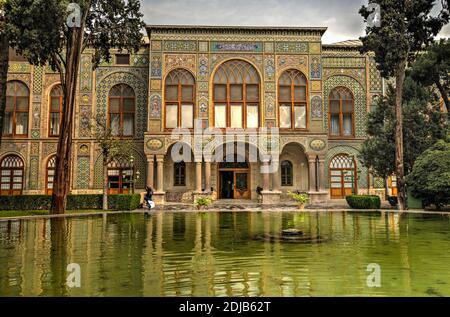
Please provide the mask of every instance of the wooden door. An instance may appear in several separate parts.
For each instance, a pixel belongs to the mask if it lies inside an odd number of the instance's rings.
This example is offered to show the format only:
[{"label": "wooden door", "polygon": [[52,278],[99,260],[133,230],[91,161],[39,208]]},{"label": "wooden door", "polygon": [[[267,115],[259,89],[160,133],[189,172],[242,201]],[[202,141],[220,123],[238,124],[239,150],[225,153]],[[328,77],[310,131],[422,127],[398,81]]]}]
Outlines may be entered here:
[{"label": "wooden door", "polygon": [[249,177],[249,173],[247,172],[235,172],[234,175],[234,195],[235,199],[250,199],[251,195],[250,190]]}]

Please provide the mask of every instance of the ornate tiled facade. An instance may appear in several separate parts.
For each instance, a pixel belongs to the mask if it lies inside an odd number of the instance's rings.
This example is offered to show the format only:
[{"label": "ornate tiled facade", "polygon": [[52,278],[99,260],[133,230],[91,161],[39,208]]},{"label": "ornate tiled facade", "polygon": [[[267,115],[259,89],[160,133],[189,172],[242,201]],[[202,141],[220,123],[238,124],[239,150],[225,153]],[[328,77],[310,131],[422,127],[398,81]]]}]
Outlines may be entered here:
[{"label": "ornate tiled facade", "polygon": [[[320,42],[326,28],[282,28],[158,26],[149,26],[147,30],[149,39],[139,52],[130,55],[130,65],[117,65],[114,58],[108,63],[104,62],[96,70],[92,69],[92,52],[88,50],[82,55],[74,128],[75,146],[72,186],[75,192],[92,193],[100,191],[102,182],[101,162],[98,152],[91,148],[93,141],[89,125],[89,118],[97,114],[107,120],[109,92],[116,84],[126,84],[135,91],[135,124],[134,131],[136,167],[142,177],[136,182],[136,188],[141,189],[147,184],[157,184],[156,171],[149,171],[150,166],[156,166],[163,157],[165,170],[162,191],[173,196],[178,192],[194,192],[195,180],[188,181],[186,187],[176,188],[170,183],[173,162],[167,157],[172,145],[171,131],[165,129],[165,79],[170,72],[177,69],[185,69],[195,78],[195,119],[201,119],[204,127],[212,126],[214,120],[213,79],[217,69],[227,61],[236,60],[245,61],[253,67],[260,78],[260,127],[278,127],[280,119],[278,79],[287,70],[296,70],[302,73],[307,81],[307,129],[296,131],[282,130],[277,145],[282,155],[286,146],[298,145],[298,155],[290,153],[294,157],[300,157],[299,166],[306,169],[306,174],[324,164],[324,177],[313,186],[307,175],[300,176],[297,190],[329,192],[329,163],[336,154],[357,155],[358,149],[366,136],[365,131],[368,110],[374,98],[382,93],[382,80],[372,56],[360,55],[358,43],[353,42],[324,45]],[[46,169],[46,160],[56,152],[56,138],[49,138],[49,93],[59,80],[59,76],[48,67],[35,67],[23,62],[10,62],[8,81],[19,80],[28,86],[30,93],[29,129],[27,138],[15,139],[6,137],[0,150],[0,160],[7,155],[18,155],[24,160],[25,168],[24,193],[35,194],[44,193]],[[329,94],[335,87],[347,87],[354,95],[354,135],[350,138],[330,138],[329,123]],[[358,160],[358,189],[362,192],[369,190],[367,171]],[[257,173],[252,176],[252,199],[254,187],[263,183],[262,175]],[[211,187],[217,187],[217,164],[212,164]],[[203,187],[207,184],[203,174]],[[252,172],[257,170],[256,166],[251,167]],[[275,182],[271,180],[271,187],[275,187]],[[81,153],[81,145],[86,145]]]}]

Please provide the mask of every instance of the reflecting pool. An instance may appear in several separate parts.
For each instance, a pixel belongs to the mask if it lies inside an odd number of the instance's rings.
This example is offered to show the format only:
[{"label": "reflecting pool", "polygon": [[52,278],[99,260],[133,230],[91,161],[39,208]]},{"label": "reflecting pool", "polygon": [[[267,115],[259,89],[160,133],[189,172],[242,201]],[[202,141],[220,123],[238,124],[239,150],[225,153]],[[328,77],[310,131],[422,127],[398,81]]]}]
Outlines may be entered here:
[{"label": "reflecting pool", "polygon": [[[359,213],[252,213],[234,212],[214,213],[165,213],[161,212],[146,216],[139,214],[104,215],[81,218],[0,222],[0,296],[366,296],[450,296],[450,216],[433,214]],[[78,276],[67,271],[68,264],[79,264],[79,287],[70,288],[67,284],[67,276],[72,283]],[[285,229],[296,229],[302,232],[301,236],[283,235]],[[380,276],[367,268],[371,264],[380,265]],[[379,276],[381,287],[373,284]]]}]

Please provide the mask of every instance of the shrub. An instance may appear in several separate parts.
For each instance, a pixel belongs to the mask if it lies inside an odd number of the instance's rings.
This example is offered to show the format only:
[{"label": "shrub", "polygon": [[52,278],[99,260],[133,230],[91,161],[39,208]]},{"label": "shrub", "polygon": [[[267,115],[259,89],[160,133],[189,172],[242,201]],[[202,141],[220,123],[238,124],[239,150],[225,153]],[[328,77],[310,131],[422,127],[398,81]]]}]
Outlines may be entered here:
[{"label": "shrub", "polygon": [[[51,205],[52,196],[42,195],[29,195],[25,196],[0,196],[0,210],[19,210],[23,211],[32,210],[49,210]],[[102,209],[102,201],[103,197],[100,193],[99,195],[72,195],[68,196],[67,207],[68,210],[91,210]],[[140,196],[138,193],[133,195],[108,195],[108,201],[109,209],[112,210],[126,211],[138,209],[140,205]]]},{"label": "shrub", "polygon": [[202,206],[206,207],[210,205],[212,202],[212,200],[210,198],[206,197],[200,197],[196,199],[195,204],[197,206]]},{"label": "shrub", "polygon": [[359,195],[352,195],[346,197],[347,202],[351,208],[356,209],[380,209],[381,207],[381,200],[379,196]]},{"label": "shrub", "polygon": [[298,204],[303,205],[309,202],[309,198],[308,194],[302,193],[294,193],[290,191],[288,193],[289,197],[290,197],[295,200]]},{"label": "shrub", "polygon": [[414,197],[422,199],[428,204],[431,203],[436,205],[437,209],[450,202],[450,142],[440,141],[419,156],[415,162],[412,172],[407,178],[407,183]]}]

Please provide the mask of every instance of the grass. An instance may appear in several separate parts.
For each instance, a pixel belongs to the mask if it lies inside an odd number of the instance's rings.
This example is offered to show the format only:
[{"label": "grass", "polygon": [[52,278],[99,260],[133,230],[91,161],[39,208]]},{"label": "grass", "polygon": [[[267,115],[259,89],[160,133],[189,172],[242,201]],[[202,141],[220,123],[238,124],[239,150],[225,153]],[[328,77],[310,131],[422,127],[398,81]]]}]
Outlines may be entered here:
[{"label": "grass", "polygon": [[[30,216],[42,216],[49,215],[49,211],[47,210],[24,211],[1,211],[0,209],[0,218],[9,218],[13,217]],[[93,213],[104,213],[104,211],[102,210],[71,210],[66,212],[66,214],[74,214]]]}]

